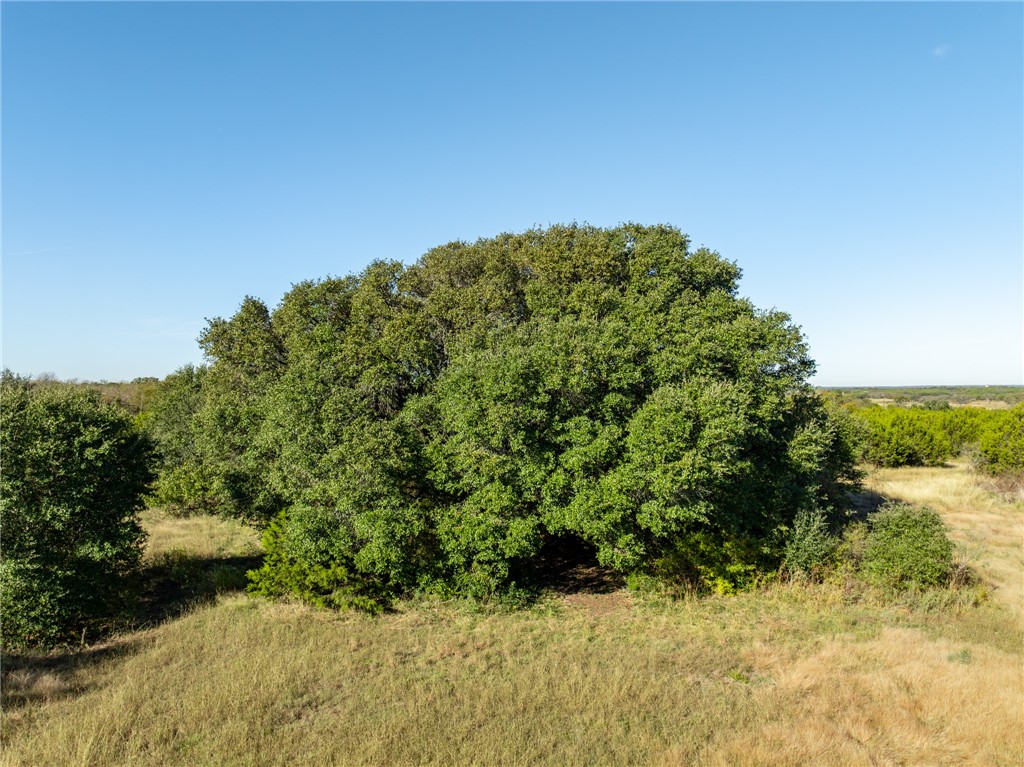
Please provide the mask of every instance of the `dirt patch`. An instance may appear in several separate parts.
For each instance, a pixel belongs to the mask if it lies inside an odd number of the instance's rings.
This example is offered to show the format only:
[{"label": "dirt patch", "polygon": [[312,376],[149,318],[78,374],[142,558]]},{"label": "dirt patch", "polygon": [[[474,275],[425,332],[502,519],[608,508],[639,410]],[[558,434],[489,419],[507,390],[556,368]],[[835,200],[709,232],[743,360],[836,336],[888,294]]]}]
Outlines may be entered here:
[{"label": "dirt patch", "polygon": [[584,592],[572,593],[566,595],[561,599],[565,605],[574,609],[581,610],[596,616],[608,615],[628,608],[631,604],[630,594],[624,587],[614,591],[606,593],[588,593]]},{"label": "dirt patch", "polygon": [[539,591],[544,593],[564,595],[583,594],[608,594],[624,587],[623,579],[611,570],[599,565],[594,548],[575,536],[566,535],[551,538],[542,548],[537,559],[537,564],[529,576]]}]

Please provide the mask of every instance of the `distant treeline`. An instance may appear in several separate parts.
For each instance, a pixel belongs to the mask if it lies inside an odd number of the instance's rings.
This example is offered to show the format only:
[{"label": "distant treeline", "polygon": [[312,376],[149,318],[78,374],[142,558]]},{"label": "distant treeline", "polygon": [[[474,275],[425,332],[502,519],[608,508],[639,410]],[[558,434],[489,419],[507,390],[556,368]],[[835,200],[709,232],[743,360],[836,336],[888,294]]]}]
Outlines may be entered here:
[{"label": "distant treeline", "polygon": [[[940,409],[944,406],[955,407],[975,406],[985,408],[1011,407],[1024,402],[1024,386],[1018,385],[972,386],[864,387],[818,387],[818,391],[827,392],[841,402],[863,405],[876,404],[910,407],[915,406]],[[120,404],[132,417],[150,409],[164,379],[153,377],[139,377],[130,381],[122,382],[103,381],[99,382],[79,381],[64,382],[79,387],[96,391],[103,402]],[[56,380],[46,376],[41,381]]]},{"label": "distant treeline", "polygon": [[1024,386],[1008,385],[995,385],[991,386],[932,386],[910,387],[828,387],[821,390],[830,392],[844,401],[851,401],[863,403],[880,403],[907,406],[940,406],[944,404],[953,407],[975,404],[992,406],[1001,403],[1007,406],[1012,406],[1024,402]]},{"label": "distant treeline", "polygon": [[154,377],[138,377],[128,382],[118,382],[102,381],[98,382],[74,380],[62,381],[51,375],[45,374],[31,380],[36,385],[59,384],[97,393],[100,401],[105,404],[115,404],[120,406],[132,417],[150,409],[162,383],[161,379]]}]

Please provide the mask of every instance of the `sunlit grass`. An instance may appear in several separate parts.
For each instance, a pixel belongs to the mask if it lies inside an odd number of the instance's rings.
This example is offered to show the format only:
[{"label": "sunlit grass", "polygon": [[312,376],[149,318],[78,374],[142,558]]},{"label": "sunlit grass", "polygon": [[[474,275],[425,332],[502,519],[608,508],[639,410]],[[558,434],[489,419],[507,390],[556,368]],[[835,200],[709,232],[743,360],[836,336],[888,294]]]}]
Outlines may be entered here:
[{"label": "sunlit grass", "polygon": [[[626,591],[553,597],[525,611],[487,613],[457,602],[415,601],[379,618],[335,614],[229,594],[146,631],[126,635],[81,656],[17,659],[6,671],[2,765],[539,765],[721,765],[1020,764],[1024,759],[1021,724],[1024,698],[1019,601],[1006,598],[1024,575],[1019,555],[1021,509],[977,490],[964,466],[945,469],[878,472],[868,477],[871,488],[896,498],[928,503],[942,513],[998,598],[976,606],[934,611],[849,598],[839,584],[774,586],[737,596],[661,602],[639,600]],[[257,543],[250,532],[227,522],[202,518],[179,520],[148,514],[153,558],[191,547],[201,558],[249,556]]]},{"label": "sunlit grass", "polygon": [[951,536],[960,546],[964,556],[995,586],[995,596],[1020,616],[1024,615],[1024,503],[1011,501],[996,493],[970,471],[966,461],[943,467],[888,469],[877,469],[868,474],[867,485],[876,492],[887,497],[930,506],[941,513],[951,532]]},{"label": "sunlit grass", "polygon": [[159,509],[149,509],[142,514],[142,522],[149,535],[146,548],[147,560],[154,561],[171,552],[185,552],[197,558],[206,559],[221,557],[240,557],[257,555],[260,550],[259,535],[252,529],[234,521],[205,515],[186,517],[175,517]]}]

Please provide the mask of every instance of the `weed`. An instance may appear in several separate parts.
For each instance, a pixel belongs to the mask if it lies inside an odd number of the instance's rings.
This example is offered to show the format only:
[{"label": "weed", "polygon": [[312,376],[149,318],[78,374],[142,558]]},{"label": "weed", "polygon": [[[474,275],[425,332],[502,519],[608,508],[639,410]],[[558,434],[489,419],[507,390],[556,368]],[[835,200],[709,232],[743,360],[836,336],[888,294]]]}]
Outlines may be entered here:
[{"label": "weed", "polygon": [[947,660],[952,663],[956,663],[966,665],[971,663],[973,659],[971,652],[967,649],[962,649],[957,652],[951,653],[947,658]]}]

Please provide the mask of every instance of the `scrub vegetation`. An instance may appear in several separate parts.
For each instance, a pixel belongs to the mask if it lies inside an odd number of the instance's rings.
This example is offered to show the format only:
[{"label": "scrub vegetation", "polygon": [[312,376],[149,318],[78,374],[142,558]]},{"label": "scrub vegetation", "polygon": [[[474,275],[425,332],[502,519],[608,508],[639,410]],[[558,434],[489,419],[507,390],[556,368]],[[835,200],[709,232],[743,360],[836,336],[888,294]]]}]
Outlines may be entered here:
[{"label": "scrub vegetation", "polygon": [[200,340],[208,364],[129,384],[74,385],[4,376],[0,404],[3,470],[2,764],[735,764],[1020,763],[1022,694],[1024,404],[993,410],[930,399],[877,402],[808,386],[814,368],[798,328],[782,312],[759,310],[737,294],[739,268],[669,227],[594,228],[570,225],[435,248],[412,265],[375,262],[359,275],[297,283],[274,310],[248,296],[232,318],[211,320]]},{"label": "scrub vegetation", "polygon": [[[1024,753],[1020,715],[1024,701],[1023,507],[979,487],[969,465],[870,470],[864,493],[935,509],[956,545],[955,561],[975,572],[972,584],[959,589],[905,591],[895,599],[838,573],[820,580],[784,579],[732,596],[714,595],[673,599],[616,588],[549,594],[524,610],[483,609],[463,600],[414,599],[374,618],[246,597],[237,584],[164,621],[86,648],[46,654],[13,651],[4,658],[3,765],[71,764],[104,765],[616,764],[721,765],[1019,764]],[[209,569],[184,567],[190,556],[200,562],[252,556],[257,539],[240,524],[204,515],[183,518],[152,510],[143,517],[150,535],[144,567],[178,551],[180,578],[212,579]],[[190,593],[216,591],[210,583]]]},{"label": "scrub vegetation", "polygon": [[959,458],[967,459],[993,485],[1009,495],[1024,499],[1024,403],[1004,408],[994,408],[967,406],[954,408],[945,402],[931,402],[927,405],[863,403],[829,392],[859,425],[863,459],[880,467],[921,466],[937,466]]},{"label": "scrub vegetation", "polygon": [[313,604],[378,611],[409,595],[461,596],[518,605],[533,599],[538,572],[551,551],[574,547],[619,576],[728,592],[745,587],[778,568],[796,514],[815,511],[835,522],[857,477],[852,419],[806,384],[814,369],[799,331],[783,312],[759,310],[736,294],[740,269],[707,249],[691,251],[686,237],[671,227],[624,226],[608,230],[572,225],[437,247],[411,266],[376,261],[359,275],[297,283],[274,310],[248,296],[231,319],[212,319],[200,340],[210,365],[183,369],[163,383],[146,425],[165,459],[156,494],[159,503],[186,511],[203,509],[247,520],[264,530],[266,560],[253,577],[257,594],[300,597]]}]

